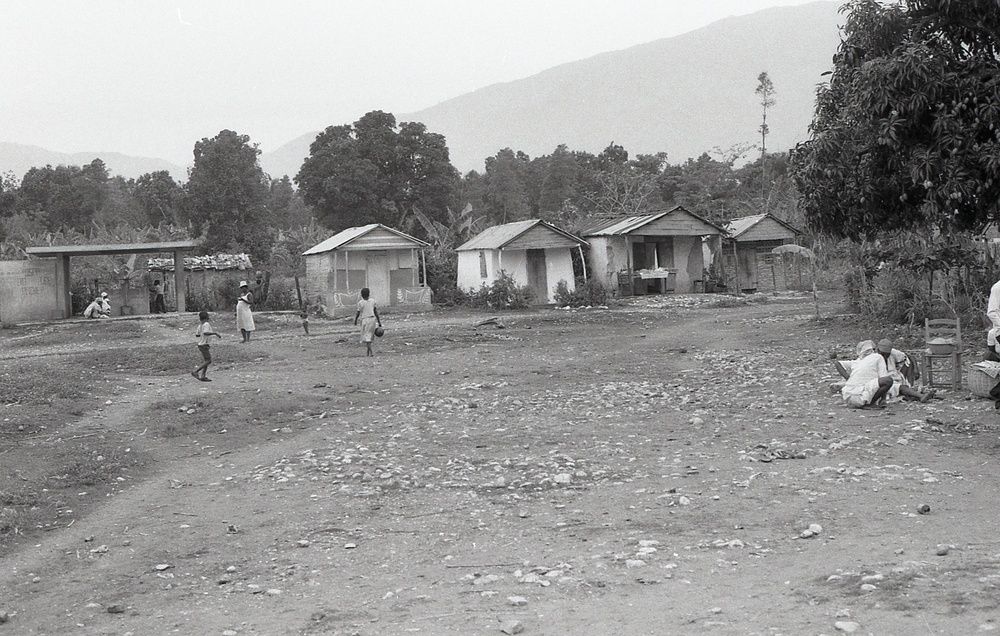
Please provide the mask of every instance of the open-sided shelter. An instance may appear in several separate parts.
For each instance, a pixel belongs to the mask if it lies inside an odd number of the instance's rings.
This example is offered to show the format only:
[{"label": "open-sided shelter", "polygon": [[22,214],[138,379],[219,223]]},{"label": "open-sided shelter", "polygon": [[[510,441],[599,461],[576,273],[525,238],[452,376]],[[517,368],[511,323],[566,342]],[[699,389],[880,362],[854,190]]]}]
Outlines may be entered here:
[{"label": "open-sided shelter", "polygon": [[[68,318],[72,316],[72,300],[70,294],[70,259],[75,256],[126,255],[148,253],[172,253],[173,262],[180,262],[183,253],[192,250],[198,246],[197,240],[128,244],[76,245],[27,247],[24,252],[36,258],[25,261],[6,261],[0,270],[0,320],[7,322]],[[125,307],[131,309],[125,291],[112,288],[107,290],[110,295],[113,311],[122,314],[127,313]],[[185,312],[185,300],[182,293],[177,299],[177,312]],[[183,280],[178,280],[178,286],[183,286]]]},{"label": "open-sided shelter", "polygon": [[590,245],[589,256],[591,275],[619,295],[654,293],[686,293],[698,291],[705,270],[711,263],[711,256],[718,248],[723,228],[680,206],[671,209],[656,211],[648,214],[607,220],[585,231],[584,237]]},{"label": "open-sided shelter", "polygon": [[785,290],[796,275],[801,273],[801,264],[794,255],[783,257],[771,253],[774,247],[795,242],[802,232],[790,224],[770,213],[761,214],[731,219],[726,226],[728,236],[724,240],[722,263],[723,281],[728,289],[747,293]]},{"label": "open-sided shelter", "polygon": [[585,240],[542,220],[535,219],[515,222],[490,227],[457,248],[457,286],[469,293],[492,284],[504,272],[518,284],[531,289],[537,304],[555,303],[555,290],[561,280],[565,282],[569,291],[575,290],[575,280],[571,251],[586,244]]},{"label": "open-sided shelter", "polygon": [[426,266],[424,251],[430,244],[378,223],[343,230],[304,252],[306,264],[306,295],[308,304],[321,306],[328,316],[353,315],[360,297],[360,289],[367,287],[378,306],[382,308],[392,307],[413,311],[428,310],[431,306],[431,291],[426,282]]}]

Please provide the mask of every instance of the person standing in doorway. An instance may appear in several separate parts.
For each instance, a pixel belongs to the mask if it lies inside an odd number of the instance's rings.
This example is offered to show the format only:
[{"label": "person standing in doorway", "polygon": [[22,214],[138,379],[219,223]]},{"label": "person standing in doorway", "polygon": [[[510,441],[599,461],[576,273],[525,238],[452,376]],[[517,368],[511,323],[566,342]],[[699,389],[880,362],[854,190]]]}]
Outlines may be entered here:
[{"label": "person standing in doorway", "polygon": [[255,326],[253,316],[253,307],[254,299],[246,281],[240,281],[239,294],[236,310],[236,319],[237,325],[242,337],[242,343],[249,343],[251,338],[251,333],[255,330]]},{"label": "person standing in doorway", "polygon": [[381,327],[381,321],[377,309],[375,301],[370,298],[370,290],[364,287],[361,291],[361,299],[358,303],[354,324],[358,326],[359,318],[361,322],[361,342],[366,344],[366,356],[373,356],[372,345],[376,327]]}]

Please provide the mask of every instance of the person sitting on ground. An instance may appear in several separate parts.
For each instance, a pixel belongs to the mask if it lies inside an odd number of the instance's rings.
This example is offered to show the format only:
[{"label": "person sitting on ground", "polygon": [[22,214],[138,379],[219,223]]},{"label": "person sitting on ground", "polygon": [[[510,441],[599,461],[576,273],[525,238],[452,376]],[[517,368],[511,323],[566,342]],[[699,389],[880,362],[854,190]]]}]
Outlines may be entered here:
[{"label": "person sitting on ground", "polygon": [[841,391],[842,397],[847,405],[853,408],[884,408],[886,396],[892,387],[894,382],[888,371],[887,364],[888,350],[884,353],[872,351],[861,359],[856,361],[852,364],[848,379]]},{"label": "person sitting on ground", "polygon": [[849,378],[853,365],[875,351],[875,343],[871,340],[866,340],[858,343],[856,350],[856,358],[853,360],[835,360],[834,364],[838,372],[845,380]]},{"label": "person sitting on ground", "polygon": [[96,297],[92,302],[85,310],[83,315],[87,318],[108,318],[111,314],[111,309],[109,301],[107,300],[108,296],[107,292],[102,292],[100,296]]},{"label": "person sitting on ground", "polygon": [[894,382],[888,396],[890,398],[901,396],[906,399],[926,402],[935,397],[936,392],[932,389],[925,392],[913,388],[912,383],[917,376],[916,367],[905,352],[893,348],[893,343],[888,339],[881,339],[877,347],[878,352],[888,351],[886,358],[888,371]]},{"label": "person sitting on ground", "polygon": [[886,358],[888,374],[894,381],[893,386],[888,395],[889,399],[902,395],[905,399],[926,402],[936,397],[936,391],[930,390],[925,392],[913,388],[913,383],[919,376],[916,365],[905,352],[892,347],[892,342],[886,338],[879,342],[878,348],[872,340],[859,342],[856,349],[858,356],[856,360],[834,361],[835,366],[842,377],[849,378],[852,367],[865,357],[878,349],[888,348],[889,352]]}]

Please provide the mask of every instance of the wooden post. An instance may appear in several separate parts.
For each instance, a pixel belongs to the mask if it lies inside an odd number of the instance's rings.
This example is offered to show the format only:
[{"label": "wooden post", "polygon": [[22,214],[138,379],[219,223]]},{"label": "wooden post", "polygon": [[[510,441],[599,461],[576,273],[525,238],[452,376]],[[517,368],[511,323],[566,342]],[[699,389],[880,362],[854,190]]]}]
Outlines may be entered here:
[{"label": "wooden post", "polygon": [[427,278],[426,261],[426,256],[425,252],[422,248],[419,252],[420,256],[423,278],[423,285],[429,287],[429,283]]},{"label": "wooden post", "polygon": [[736,295],[739,296],[741,295],[741,288],[740,273],[739,260],[736,241],[734,239],[733,244],[733,250],[735,271],[736,287]]},{"label": "wooden post", "polygon": [[577,247],[580,255],[583,273],[583,276],[585,283],[588,279],[588,275],[586,262],[584,253],[582,249],[582,245],[578,245]]},{"label": "wooden post", "polygon": [[299,278],[296,273],[294,276],[294,280],[297,294],[298,304],[299,310],[301,311],[303,307],[303,302]]},{"label": "wooden post", "polygon": [[184,267],[183,256],[180,250],[173,251],[173,257],[175,276],[175,296],[176,312],[181,313],[186,312],[186,300],[185,296],[187,287],[186,282],[186,273]]},{"label": "wooden post", "polygon": [[57,294],[61,285],[63,292],[58,304],[63,314],[63,318],[70,318],[72,315],[72,303],[70,273],[70,256],[62,253],[59,257],[59,277],[61,280],[56,283]]}]

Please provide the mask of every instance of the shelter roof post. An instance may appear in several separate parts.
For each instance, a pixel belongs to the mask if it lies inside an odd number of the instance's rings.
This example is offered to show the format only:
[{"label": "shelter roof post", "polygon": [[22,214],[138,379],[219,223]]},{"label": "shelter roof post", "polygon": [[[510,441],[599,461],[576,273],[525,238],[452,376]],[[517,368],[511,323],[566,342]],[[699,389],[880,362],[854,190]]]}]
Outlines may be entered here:
[{"label": "shelter roof post", "polygon": [[58,279],[56,282],[56,293],[62,295],[57,300],[57,306],[61,308],[63,314],[63,318],[70,318],[72,315],[72,299],[70,281],[70,256],[67,254],[61,254],[59,260]]},{"label": "shelter roof post", "polygon": [[178,313],[182,313],[186,312],[186,296],[187,284],[182,252],[176,249],[173,253],[174,269],[175,275],[174,279],[175,285],[175,295],[176,309]]}]

